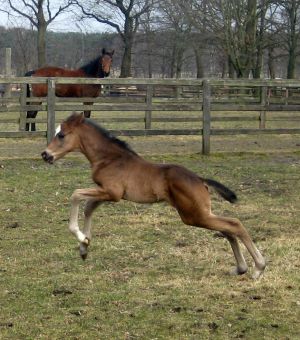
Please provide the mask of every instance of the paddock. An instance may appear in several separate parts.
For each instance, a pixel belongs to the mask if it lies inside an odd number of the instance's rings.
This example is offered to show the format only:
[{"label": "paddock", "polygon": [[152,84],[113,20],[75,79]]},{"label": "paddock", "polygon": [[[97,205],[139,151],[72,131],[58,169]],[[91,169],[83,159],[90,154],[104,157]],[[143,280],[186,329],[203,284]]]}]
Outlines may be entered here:
[{"label": "paddock", "polygon": [[[243,222],[266,257],[268,264],[265,274],[258,282],[248,276],[229,276],[229,269],[235,262],[227,241],[214,232],[184,226],[173,209],[165,205],[141,205],[125,202],[115,205],[105,204],[96,211],[93,221],[93,241],[88,259],[84,262],[78,257],[78,245],[67,229],[70,202],[69,198],[74,189],[91,186],[89,163],[78,155],[70,156],[52,166],[44,164],[39,154],[46,146],[47,111],[36,116],[39,121],[37,134],[20,130],[20,116],[18,110],[12,113],[1,111],[1,131],[17,134],[0,138],[1,237],[0,258],[0,337],[4,339],[34,338],[51,339],[71,338],[84,339],[235,339],[297,339],[299,332],[299,256],[300,184],[299,177],[300,159],[298,134],[213,135],[210,139],[210,156],[202,155],[202,135],[167,135],[122,136],[133,148],[151,161],[181,164],[195,172],[221,181],[237,193],[239,200],[237,204],[231,205],[212,193],[214,212],[221,215],[236,216]],[[145,130],[144,111],[112,112],[94,110],[92,116],[110,130]],[[213,127],[236,129],[248,128],[260,129],[260,110],[246,114],[256,116],[254,121],[213,122]],[[268,122],[268,114],[265,128],[297,129],[298,111],[274,112],[274,116],[297,117],[284,125],[281,120]],[[195,122],[153,121],[150,128],[195,129]],[[63,119],[69,112],[57,111],[55,123]],[[162,111],[152,112],[151,118],[162,118]],[[240,116],[242,111],[229,113],[231,117]],[[191,115],[178,111],[177,117]],[[166,118],[170,118],[170,112],[163,112]],[[138,121],[121,122],[124,118]],[[193,118],[200,118],[197,110]],[[224,116],[224,110],[215,115]]]},{"label": "paddock", "polygon": [[[178,149],[173,154],[160,152],[150,153],[140,140],[139,149],[149,160],[181,164],[200,174],[221,180],[235,190],[240,200],[233,206],[212,194],[214,211],[221,214],[237,216],[246,226],[268,261],[267,271],[259,281],[253,281],[250,275],[233,277],[227,274],[230,266],[234,266],[234,260],[226,240],[211,232],[184,226],[173,209],[164,205],[139,205],[125,202],[115,205],[105,204],[95,212],[93,240],[89,257],[84,263],[78,256],[77,243],[67,229],[69,214],[69,198],[74,189],[91,186],[89,164],[79,156],[69,157],[51,167],[36,156],[14,156],[1,154],[0,166],[1,206],[0,290],[1,302],[0,327],[1,337],[12,339],[28,338],[129,339],[157,339],[266,338],[297,338],[299,331],[299,263],[299,173],[300,161],[299,152],[255,153],[240,153],[224,152],[207,156]],[[24,138],[27,149],[34,147],[34,142]],[[8,139],[12,144],[19,141]]]}]

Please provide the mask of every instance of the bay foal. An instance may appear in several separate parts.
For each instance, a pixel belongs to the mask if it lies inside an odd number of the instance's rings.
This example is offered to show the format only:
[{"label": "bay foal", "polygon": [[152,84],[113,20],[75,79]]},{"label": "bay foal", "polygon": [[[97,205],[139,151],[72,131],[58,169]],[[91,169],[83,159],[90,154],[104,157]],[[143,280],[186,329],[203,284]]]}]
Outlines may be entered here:
[{"label": "bay foal", "polygon": [[[212,187],[227,201],[232,202],[236,201],[236,195],[228,188],[214,180],[202,178],[181,166],[170,164],[154,164],[147,161],[138,155],[124,142],[112,136],[104,129],[82,114],[74,113],[56,129],[56,135],[42,154],[43,159],[51,164],[73,150],[78,150],[84,154],[91,164],[92,177],[97,186],[93,188],[75,190],[71,198],[72,203],[69,226],[70,231],[74,234],[80,243],[80,255],[85,260],[91,239],[91,217],[93,212],[98,205],[106,201],[117,202],[122,199],[140,203],[150,203],[166,201],[176,209],[185,224],[221,232],[229,240],[237,264],[234,274],[244,274],[247,270],[247,265],[239,246],[238,239],[244,244],[255,262],[253,277],[258,278],[263,272],[265,268],[265,262],[264,258],[254,244],[247,231],[239,220],[233,218],[217,216],[211,212],[211,202],[208,187]],[[78,221],[79,205],[80,201],[86,201],[84,212],[85,216],[83,232],[79,228]]]}]

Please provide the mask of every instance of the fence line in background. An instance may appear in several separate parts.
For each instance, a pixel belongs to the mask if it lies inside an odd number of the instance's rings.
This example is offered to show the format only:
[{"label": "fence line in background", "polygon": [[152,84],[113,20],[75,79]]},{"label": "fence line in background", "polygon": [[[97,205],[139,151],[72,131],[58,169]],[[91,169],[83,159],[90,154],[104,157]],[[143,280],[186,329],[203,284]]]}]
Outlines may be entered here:
[{"label": "fence line in background", "polygon": [[[7,97],[0,99],[0,112],[19,112],[19,131],[0,131],[0,137],[17,137],[46,136],[48,142],[54,137],[56,120],[54,112],[61,111],[91,110],[96,111],[144,111],[144,129],[112,130],[117,135],[137,136],[154,135],[202,135],[202,154],[210,154],[210,136],[219,135],[256,134],[300,134],[300,128],[280,128],[272,129],[266,128],[267,115],[271,111],[300,111],[300,81],[294,80],[242,80],[196,79],[123,79],[66,78],[6,77],[0,79],[0,84],[17,84],[20,90],[19,95]],[[103,87],[102,96],[95,98],[56,98],[55,89],[58,84],[98,84]],[[25,118],[28,110],[40,110],[47,111],[47,131],[25,132],[25,126],[27,122],[40,121],[37,115],[37,120]],[[211,127],[211,123],[217,121],[258,121],[258,128],[230,129],[215,129]],[[199,122],[199,129],[152,129],[152,122]],[[44,98],[27,98],[26,89],[27,84],[48,84],[48,96]],[[153,117],[152,113],[156,111],[194,111],[199,112],[199,117]],[[228,116],[227,112],[245,112],[252,111],[258,112],[258,117]],[[137,118],[125,118],[121,117],[108,119],[105,121],[136,122]],[[287,119],[296,121],[300,121],[300,116],[291,116],[289,117],[277,117],[278,121]],[[221,111],[227,113],[222,117],[213,117],[212,112]],[[94,102],[94,105],[81,105],[82,102]],[[0,121],[4,123],[14,121],[8,118]]]}]

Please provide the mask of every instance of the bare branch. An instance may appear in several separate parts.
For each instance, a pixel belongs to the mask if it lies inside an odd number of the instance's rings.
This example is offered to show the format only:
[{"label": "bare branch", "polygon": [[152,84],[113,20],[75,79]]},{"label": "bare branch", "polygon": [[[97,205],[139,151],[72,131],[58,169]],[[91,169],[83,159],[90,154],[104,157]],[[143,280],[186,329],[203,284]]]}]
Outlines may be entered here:
[{"label": "bare branch", "polygon": [[116,29],[118,33],[122,36],[123,36],[123,33],[119,25],[115,23],[110,20],[103,18],[98,15],[97,15],[92,12],[86,10],[78,1],[74,1],[75,4],[80,8],[82,12],[86,17],[94,19],[100,23],[106,24]]},{"label": "bare branch", "polygon": [[49,24],[55,20],[57,16],[63,12],[68,8],[75,4],[75,1],[68,1],[64,6],[60,6],[59,8],[53,16],[50,9],[50,7],[49,0],[47,0],[48,4],[47,3],[48,16],[49,20],[48,18],[47,24]]},{"label": "bare branch", "polygon": [[[26,18],[36,27],[37,27],[37,23],[38,22],[34,21],[33,17],[24,12],[23,12],[13,5],[12,1],[10,0],[8,0],[9,5],[11,9],[20,15]],[[23,0],[23,3],[27,6],[25,7],[30,7],[32,10],[32,6],[30,6]],[[36,13],[35,10],[34,13]]]}]

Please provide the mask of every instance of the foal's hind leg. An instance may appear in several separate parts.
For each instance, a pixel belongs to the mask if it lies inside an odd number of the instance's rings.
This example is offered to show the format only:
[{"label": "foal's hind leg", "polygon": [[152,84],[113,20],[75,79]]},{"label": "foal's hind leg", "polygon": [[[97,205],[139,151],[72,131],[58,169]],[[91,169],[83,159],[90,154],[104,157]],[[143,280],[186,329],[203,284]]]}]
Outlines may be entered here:
[{"label": "foal's hind leg", "polygon": [[253,278],[258,278],[263,272],[265,268],[265,260],[254,244],[249,234],[239,220],[231,218],[216,216],[210,213],[208,209],[201,209],[201,207],[197,209],[180,209],[177,205],[177,209],[184,223],[190,225],[204,228],[221,232],[226,236],[230,243],[237,263],[237,267],[234,273],[239,274],[244,274],[247,270],[247,265],[240,249],[237,239],[238,237],[243,242],[253,259],[255,264],[255,269],[253,274]]},{"label": "foal's hind leg", "polygon": [[86,204],[84,210],[84,217],[85,215],[84,223],[83,234],[85,235],[89,242],[80,242],[80,255],[82,259],[86,259],[88,252],[88,247],[90,243],[91,239],[91,227],[92,215],[94,211],[99,205],[102,202],[92,199],[86,201]]},{"label": "foal's hind leg", "polygon": [[237,271],[239,271],[239,265],[243,265],[242,255],[240,251],[237,247],[237,242],[236,238],[239,238],[245,246],[254,260],[255,266],[253,277],[256,279],[260,277],[264,270],[266,265],[265,260],[253,242],[249,234],[245,228],[239,220],[231,218],[217,216],[210,214],[205,220],[204,224],[199,225],[212,230],[217,230],[235,239],[235,241],[229,240],[233,247],[233,251],[237,261],[238,265]]},{"label": "foal's hind leg", "polygon": [[233,271],[232,274],[235,275],[241,275],[245,273],[246,273],[248,268],[245,260],[240,248],[237,238],[227,233],[223,233],[223,235],[227,238],[230,243],[231,247],[235,257],[237,266],[236,267]]}]

